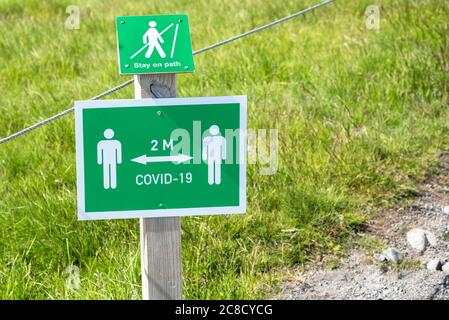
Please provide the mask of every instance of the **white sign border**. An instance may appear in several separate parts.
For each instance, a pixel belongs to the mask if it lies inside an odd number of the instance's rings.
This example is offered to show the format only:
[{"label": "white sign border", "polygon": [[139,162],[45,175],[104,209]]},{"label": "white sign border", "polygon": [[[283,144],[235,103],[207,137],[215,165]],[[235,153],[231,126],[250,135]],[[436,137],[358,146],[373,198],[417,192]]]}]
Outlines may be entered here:
[{"label": "white sign border", "polygon": [[[221,96],[218,97],[165,98],[157,99],[127,99],[105,100],[93,100],[75,101],[75,122],[76,156],[77,196],[77,204],[78,220],[85,220],[126,219],[139,218],[173,217],[182,216],[216,215],[233,214],[242,214],[246,213],[246,157],[247,147],[246,143],[247,123],[247,96]],[[239,139],[239,152],[239,179],[240,183],[239,192],[239,205],[237,206],[164,209],[120,211],[89,212],[85,212],[84,158],[83,131],[83,118],[82,113],[83,109],[103,108],[126,107],[149,107],[168,106],[191,105],[218,104],[230,104],[235,103],[240,104],[240,127],[241,133]]]}]

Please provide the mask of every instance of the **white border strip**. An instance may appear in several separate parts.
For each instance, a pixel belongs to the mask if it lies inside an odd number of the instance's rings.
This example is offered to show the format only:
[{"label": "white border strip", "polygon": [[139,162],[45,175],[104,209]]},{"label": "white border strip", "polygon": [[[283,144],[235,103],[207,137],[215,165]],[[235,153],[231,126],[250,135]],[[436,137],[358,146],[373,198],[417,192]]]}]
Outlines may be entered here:
[{"label": "white border strip", "polygon": [[[75,101],[75,119],[76,153],[77,189],[78,215],[78,220],[85,220],[116,219],[133,218],[169,217],[182,216],[204,215],[217,214],[242,214],[246,212],[246,156],[247,148],[246,144],[247,120],[247,96],[229,96],[227,97],[205,97],[183,98],[149,99],[94,100]],[[239,154],[239,179],[240,185],[238,206],[216,207],[187,208],[119,211],[91,212],[85,212],[84,163],[83,134],[83,118],[82,113],[83,109],[126,107],[149,107],[168,106],[191,105],[218,104],[230,104],[233,103],[240,103],[240,129],[241,131],[239,145],[240,145]]]}]

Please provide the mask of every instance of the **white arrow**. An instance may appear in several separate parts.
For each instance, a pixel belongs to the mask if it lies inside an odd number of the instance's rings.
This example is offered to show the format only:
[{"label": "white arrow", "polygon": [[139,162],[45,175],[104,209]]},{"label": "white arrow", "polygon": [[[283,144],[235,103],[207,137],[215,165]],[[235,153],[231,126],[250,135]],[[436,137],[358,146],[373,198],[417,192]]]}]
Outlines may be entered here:
[{"label": "white arrow", "polygon": [[187,161],[193,158],[193,157],[182,154],[178,154],[177,156],[163,156],[151,157],[144,155],[138,157],[131,160],[131,161],[145,165],[148,163],[153,162],[169,162],[182,163]]}]

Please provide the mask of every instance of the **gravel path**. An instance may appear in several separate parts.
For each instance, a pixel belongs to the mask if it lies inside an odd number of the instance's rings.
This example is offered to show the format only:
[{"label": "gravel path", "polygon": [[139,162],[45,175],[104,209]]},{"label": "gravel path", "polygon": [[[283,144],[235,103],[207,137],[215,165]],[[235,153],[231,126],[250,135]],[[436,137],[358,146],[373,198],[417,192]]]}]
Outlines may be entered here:
[{"label": "gravel path", "polygon": [[[376,214],[366,230],[354,238],[368,238],[400,252],[402,261],[398,264],[390,261],[380,261],[375,257],[382,253],[383,248],[378,248],[370,251],[365,248],[352,249],[346,257],[338,259],[339,268],[332,270],[316,267],[318,269],[296,274],[295,279],[286,281],[283,285],[283,293],[277,298],[284,299],[384,299],[412,299],[449,300],[449,274],[442,271],[428,270],[426,266],[429,261],[436,258],[449,263],[449,159],[437,174],[430,178],[421,185],[419,189],[420,193],[418,197],[404,202],[394,209],[384,210]],[[413,249],[407,240],[406,233],[414,228],[420,228],[432,233],[436,238],[436,244],[428,246],[424,252],[420,253]]]},{"label": "gravel path", "polygon": [[324,299],[337,300],[376,300],[381,299],[385,300],[432,299],[447,299],[449,292],[449,284],[448,277],[444,275],[441,271],[434,271],[422,270],[414,272],[388,273],[384,273],[375,266],[368,266],[362,269],[344,269],[311,273],[304,284],[289,287],[284,294],[283,299],[312,300],[320,300]]}]

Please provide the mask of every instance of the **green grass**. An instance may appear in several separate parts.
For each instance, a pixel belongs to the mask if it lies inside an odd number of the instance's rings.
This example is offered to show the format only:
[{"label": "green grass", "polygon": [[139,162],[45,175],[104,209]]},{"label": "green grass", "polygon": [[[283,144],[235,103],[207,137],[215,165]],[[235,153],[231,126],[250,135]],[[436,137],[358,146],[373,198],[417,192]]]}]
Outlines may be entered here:
[{"label": "green grass", "polygon": [[449,241],[449,232],[446,232],[443,236],[443,240],[445,241]]},{"label": "green grass", "polygon": [[[413,195],[414,185],[438,162],[438,153],[448,149],[448,81],[449,63],[448,28],[449,4],[445,1],[381,1],[381,28],[378,32],[365,30],[365,8],[377,1],[342,1],[261,33],[195,57],[197,71],[192,75],[179,75],[178,96],[249,95],[248,128],[279,130],[279,171],[273,176],[260,176],[257,165],[248,167],[248,213],[243,216],[188,217],[182,219],[183,289],[185,299],[234,299],[267,297],[282,275],[280,269],[303,265],[342,243],[366,218],[363,208],[383,206],[400,197]],[[74,121],[70,115],[0,147],[0,298],[5,299],[136,299],[140,298],[140,258],[137,220],[78,222],[76,216]],[[86,99],[128,79],[118,76],[114,20],[116,16],[167,13],[186,13],[190,15],[193,47],[197,49],[281,17],[318,1],[231,0],[165,1],[38,1],[0,0],[0,136],[4,136],[71,106],[74,100]],[[68,4],[77,4],[81,11],[81,30],[64,30],[65,9]],[[80,289],[67,289],[65,269],[73,265],[80,267]],[[108,98],[131,98],[134,90],[130,86]]]},{"label": "green grass", "polygon": [[371,235],[363,235],[358,237],[354,240],[353,247],[356,247],[362,250],[363,250],[366,255],[374,255],[375,253],[379,253],[381,252],[388,247],[387,242],[386,244],[383,240]]},{"label": "green grass", "polygon": [[395,272],[415,272],[423,269],[422,263],[418,260],[419,259],[407,257],[397,263],[392,262],[390,261],[376,262],[377,265],[382,272],[385,273],[392,271]]}]

